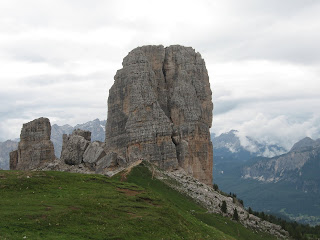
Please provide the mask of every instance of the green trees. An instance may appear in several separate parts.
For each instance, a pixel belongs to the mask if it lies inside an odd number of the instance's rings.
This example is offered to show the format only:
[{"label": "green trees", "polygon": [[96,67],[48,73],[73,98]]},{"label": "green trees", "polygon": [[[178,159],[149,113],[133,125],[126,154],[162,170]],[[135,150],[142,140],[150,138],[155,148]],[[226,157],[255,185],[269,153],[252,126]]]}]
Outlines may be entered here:
[{"label": "green trees", "polygon": [[233,216],[232,219],[236,221],[239,221],[239,216],[236,208],[234,208]]},{"label": "green trees", "polygon": [[223,213],[227,213],[227,206],[226,201],[222,201],[221,210]]}]

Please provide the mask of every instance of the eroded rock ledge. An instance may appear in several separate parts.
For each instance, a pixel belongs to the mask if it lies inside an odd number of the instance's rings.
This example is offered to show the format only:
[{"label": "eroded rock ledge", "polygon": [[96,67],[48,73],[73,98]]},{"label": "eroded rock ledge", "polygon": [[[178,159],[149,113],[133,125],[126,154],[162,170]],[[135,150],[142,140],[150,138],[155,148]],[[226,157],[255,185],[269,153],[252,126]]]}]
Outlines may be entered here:
[{"label": "eroded rock ledge", "polygon": [[123,68],[117,71],[114,83],[109,92],[108,105],[108,117],[106,127],[106,152],[115,154],[119,157],[125,159],[128,164],[141,160],[145,160],[157,165],[162,169],[171,170],[181,167],[189,174],[207,184],[212,184],[212,175],[213,157],[209,129],[211,127],[213,106],[208,74],[206,68],[205,63],[200,54],[195,52],[193,48],[176,45],[165,48],[161,45],[158,46],[145,46],[134,49],[123,59]]}]

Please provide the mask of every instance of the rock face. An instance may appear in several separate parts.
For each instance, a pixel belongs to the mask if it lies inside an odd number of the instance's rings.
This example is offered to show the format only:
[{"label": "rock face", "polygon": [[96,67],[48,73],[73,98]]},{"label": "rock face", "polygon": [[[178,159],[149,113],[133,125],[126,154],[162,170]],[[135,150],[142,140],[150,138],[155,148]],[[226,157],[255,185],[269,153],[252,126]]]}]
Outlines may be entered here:
[{"label": "rock face", "polygon": [[54,148],[53,144],[50,139],[51,133],[51,127],[49,119],[45,118],[39,118],[27,123],[23,125],[20,136],[20,141],[18,145],[18,149],[10,154],[10,169],[25,170],[34,169],[43,163],[46,162],[54,161],[55,157],[54,152]]},{"label": "rock face", "polygon": [[208,74],[204,62],[200,54],[190,47],[184,47],[176,45],[165,48],[161,46],[146,46],[137,48],[130,52],[123,60],[123,68],[117,71],[114,84],[109,92],[108,105],[108,117],[106,127],[106,150],[108,154],[116,154],[118,158],[124,159],[128,163],[134,162],[141,159],[149,161],[166,170],[182,167],[185,171],[206,184],[212,184],[212,168],[213,164],[212,147],[209,130],[211,126],[213,106]]},{"label": "rock face", "polygon": [[63,135],[63,140],[61,156],[61,160],[70,165],[76,165],[80,164],[83,160],[83,156],[85,151],[89,145],[91,141],[91,132],[78,129],[76,129],[70,135],[64,134]]}]

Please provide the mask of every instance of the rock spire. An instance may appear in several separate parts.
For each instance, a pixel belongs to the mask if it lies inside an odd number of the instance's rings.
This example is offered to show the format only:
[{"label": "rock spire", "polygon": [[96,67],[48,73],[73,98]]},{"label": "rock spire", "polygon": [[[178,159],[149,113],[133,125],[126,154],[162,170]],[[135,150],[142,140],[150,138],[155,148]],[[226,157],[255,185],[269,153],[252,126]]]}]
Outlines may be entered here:
[{"label": "rock spire", "polygon": [[200,54],[195,52],[194,48],[175,45],[164,48],[164,46],[145,46],[134,49],[123,60],[123,68],[117,71],[114,83],[109,92],[108,105],[108,117],[106,127],[106,151],[115,154],[124,159],[129,163],[140,160],[147,160],[166,170],[176,169],[180,167],[196,178],[205,183],[212,184],[212,175],[213,157],[209,129],[211,127],[213,106],[208,74],[205,63]]},{"label": "rock spire", "polygon": [[45,162],[50,162],[54,161],[55,157],[54,152],[54,148],[53,144],[50,139],[51,133],[51,126],[50,122],[48,118],[39,118],[24,124],[23,125],[20,136],[20,141],[18,145],[18,150],[14,151],[10,153],[10,169],[25,170],[36,169],[37,167]]}]

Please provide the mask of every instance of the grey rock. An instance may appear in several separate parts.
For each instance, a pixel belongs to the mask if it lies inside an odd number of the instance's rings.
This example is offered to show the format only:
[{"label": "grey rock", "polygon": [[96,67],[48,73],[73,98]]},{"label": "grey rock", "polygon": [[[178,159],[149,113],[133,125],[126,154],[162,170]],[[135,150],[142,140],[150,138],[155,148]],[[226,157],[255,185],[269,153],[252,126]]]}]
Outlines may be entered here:
[{"label": "grey rock", "polygon": [[63,142],[61,156],[61,160],[67,164],[72,165],[79,165],[83,160],[83,156],[86,150],[90,143],[91,135],[92,134],[88,131],[81,130],[79,129],[75,129],[71,135],[64,134],[63,137]]},{"label": "grey rock", "polygon": [[209,128],[211,127],[213,107],[209,79],[204,61],[199,53],[196,53],[194,49],[177,45],[165,48],[161,45],[139,47],[131,51],[123,60],[123,68],[117,71],[114,84],[109,92],[108,105],[108,117],[106,127],[106,152],[117,153],[118,159],[125,159],[124,163],[135,162],[142,159],[153,163],[163,169],[171,170],[181,167],[198,179],[205,183],[212,184],[212,144],[210,138]]},{"label": "grey rock", "polygon": [[96,173],[103,174],[108,174],[108,172],[111,172],[118,168],[119,169],[126,167],[128,164],[125,159],[120,156],[116,153],[114,152],[108,152],[107,154],[96,162]]},{"label": "grey rock", "polygon": [[89,165],[94,168],[94,164],[106,155],[106,153],[104,149],[104,143],[96,141],[89,144],[89,145],[85,151],[83,157],[83,161],[84,163]]},{"label": "grey rock", "polygon": [[72,134],[73,135],[82,136],[85,140],[90,141],[91,141],[91,132],[89,131],[84,130],[80,129],[75,129]]},{"label": "grey rock", "polygon": [[22,170],[28,170],[36,168],[45,162],[49,162],[55,160],[54,149],[53,144],[50,139],[51,133],[51,127],[50,122],[48,118],[40,118],[24,124],[23,125],[20,136],[20,141],[18,145],[18,158],[16,153],[9,154],[12,159],[10,159],[10,165],[13,169]]},{"label": "grey rock", "polygon": [[78,129],[86,130],[91,132],[91,141],[97,141],[104,142],[105,140],[105,130],[106,120],[104,120],[100,121],[99,119],[95,119],[95,120],[87,122],[82,124],[78,124],[74,127],[67,125],[59,126],[55,124],[52,127],[51,139],[54,145],[56,157],[60,158],[62,147],[62,138],[63,134],[71,134],[73,130]]},{"label": "grey rock", "polygon": [[107,168],[116,166],[117,157],[117,153],[111,152],[110,152],[107,154],[96,163],[96,173],[103,173]]}]

